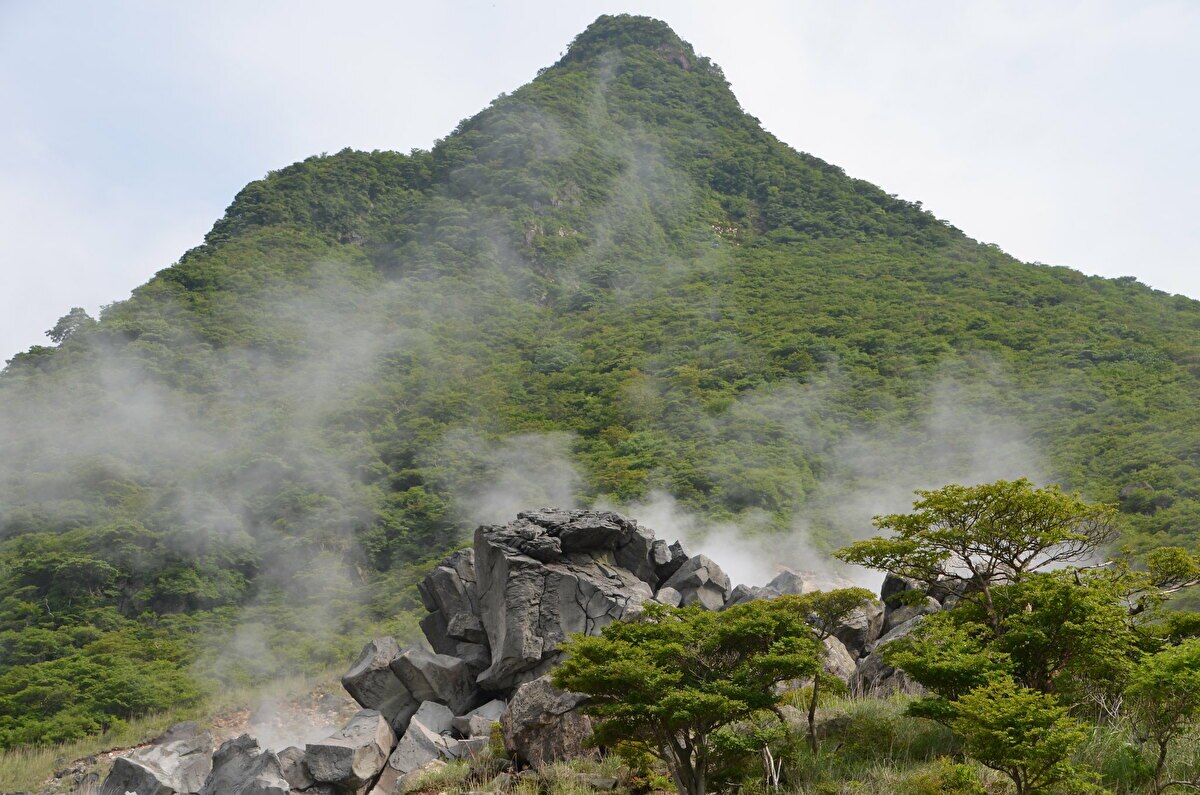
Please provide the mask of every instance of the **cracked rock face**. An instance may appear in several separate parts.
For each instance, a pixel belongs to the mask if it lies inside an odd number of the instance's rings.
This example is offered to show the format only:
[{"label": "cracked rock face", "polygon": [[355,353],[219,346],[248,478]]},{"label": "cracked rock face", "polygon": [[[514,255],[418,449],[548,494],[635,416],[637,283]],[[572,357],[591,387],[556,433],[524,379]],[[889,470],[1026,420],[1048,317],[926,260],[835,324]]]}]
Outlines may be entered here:
[{"label": "cracked rock face", "polygon": [[636,612],[643,603],[652,599],[657,577],[652,556],[654,541],[652,532],[613,512],[564,511],[546,509],[520,513],[517,520],[502,526],[482,526],[476,531],[474,551],[481,620],[491,653],[491,664],[478,677],[478,684],[486,690],[508,690],[545,673],[555,660],[558,646],[572,633],[597,634],[604,625]]},{"label": "cracked rock face", "polygon": [[127,792],[135,792],[141,795],[164,795],[168,793],[199,793],[212,768],[212,734],[201,732],[194,722],[174,725],[153,745],[134,750],[127,757],[114,760],[112,771],[100,789],[101,795],[123,795]]}]

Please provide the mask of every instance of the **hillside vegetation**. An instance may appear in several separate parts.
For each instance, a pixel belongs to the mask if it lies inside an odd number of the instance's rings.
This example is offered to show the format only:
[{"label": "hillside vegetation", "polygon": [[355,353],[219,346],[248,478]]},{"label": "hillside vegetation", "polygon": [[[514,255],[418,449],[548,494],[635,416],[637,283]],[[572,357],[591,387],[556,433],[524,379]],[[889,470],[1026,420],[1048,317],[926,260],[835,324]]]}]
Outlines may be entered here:
[{"label": "hillside vegetation", "polygon": [[342,152],[306,159],[244,187],[203,243],[95,319],[68,314],[48,345],[15,356],[0,378],[0,746],[71,739],[153,710],[196,702],[216,684],[253,682],[350,660],[368,631],[411,632],[412,583],[421,565],[461,542],[468,527],[543,502],[671,503],[707,522],[735,523],[752,533],[803,531],[804,547],[823,553],[871,533],[869,516],[908,505],[912,488],[1026,475],[1120,505],[1122,538],[1136,553],[1167,544],[1200,549],[1200,303],[1139,285],[1016,260],[910,204],[776,139],[741,109],[719,69],[656,20],[603,16],[576,39],[560,62],[466,121],[427,152]]}]

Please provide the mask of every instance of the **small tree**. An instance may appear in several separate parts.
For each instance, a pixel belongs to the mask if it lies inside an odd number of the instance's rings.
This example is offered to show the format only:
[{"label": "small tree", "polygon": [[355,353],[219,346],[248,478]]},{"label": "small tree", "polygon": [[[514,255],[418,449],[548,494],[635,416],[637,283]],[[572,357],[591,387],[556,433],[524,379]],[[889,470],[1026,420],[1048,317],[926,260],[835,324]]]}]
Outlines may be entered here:
[{"label": "small tree", "polygon": [[1014,783],[1017,795],[1032,795],[1064,784],[1083,783],[1083,775],[1069,764],[1069,757],[1087,735],[1081,723],[1068,715],[1068,711],[1052,696],[1022,687],[1009,678],[997,678],[954,701],[955,716],[951,723],[953,729],[963,740],[966,753],[984,765],[1009,777]]},{"label": "small tree", "polygon": [[47,331],[46,335],[56,344],[60,344],[73,336],[81,330],[95,325],[96,321],[88,315],[82,307],[73,307],[69,312],[58,320],[53,328]]},{"label": "small tree", "polygon": [[1078,496],[1063,493],[1057,486],[1037,488],[1026,479],[971,486],[949,485],[937,490],[920,491],[912,513],[875,517],[877,528],[895,531],[892,538],[877,537],[856,543],[835,553],[839,559],[917,580],[927,586],[957,582],[963,599],[981,603],[994,629],[1000,623],[991,592],[996,583],[1015,583],[1031,572],[1087,558],[1113,538],[1115,506],[1087,504]]},{"label": "small tree", "polygon": [[1162,792],[1163,781],[1170,745],[1189,731],[1200,719],[1200,639],[1188,639],[1176,646],[1169,647],[1143,659],[1131,676],[1126,695],[1130,715],[1139,733],[1155,744],[1157,752],[1154,774],[1154,793]]},{"label": "small tree", "polygon": [[771,600],[758,600],[712,613],[694,605],[680,610],[650,603],[638,621],[610,623],[598,637],[575,635],[563,646],[568,658],[553,671],[554,685],[590,696],[585,709],[598,719],[594,739],[600,744],[640,746],[666,763],[681,795],[704,795],[713,754],[712,738],[716,730],[778,704],[775,686],[780,682],[814,676],[819,668],[820,649],[806,620],[806,603],[802,597],[786,596]]},{"label": "small tree", "polygon": [[[808,618],[817,641],[822,644],[822,657],[825,652],[824,643],[846,619],[849,615],[874,598],[872,592],[859,588],[850,588],[824,592],[814,592],[804,596]],[[815,721],[821,683],[825,675],[823,668],[819,667],[813,677],[807,713],[809,746],[815,756],[819,750]]]}]

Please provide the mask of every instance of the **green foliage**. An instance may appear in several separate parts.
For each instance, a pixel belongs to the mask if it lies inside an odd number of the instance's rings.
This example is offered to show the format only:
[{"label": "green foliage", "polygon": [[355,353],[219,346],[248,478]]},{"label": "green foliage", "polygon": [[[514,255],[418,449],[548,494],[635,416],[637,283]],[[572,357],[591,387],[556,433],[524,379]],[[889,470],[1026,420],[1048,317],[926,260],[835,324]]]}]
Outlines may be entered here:
[{"label": "green foliage", "polygon": [[952,727],[963,740],[966,752],[986,766],[1003,773],[1011,779],[1019,795],[1083,788],[1088,784],[1087,777],[1070,765],[1070,756],[1088,735],[1083,724],[1069,716],[1068,711],[1052,696],[1020,686],[1011,679],[999,678],[960,697],[954,702],[955,714]]},{"label": "green foliage", "polygon": [[969,486],[952,484],[936,490],[920,491],[912,513],[876,517],[875,527],[894,531],[894,537],[863,540],[835,553],[843,560],[911,578],[927,585],[959,581],[962,599],[980,605],[993,627],[1000,621],[999,608],[994,602],[993,589],[999,583],[1020,584],[1024,578],[1041,569],[1085,559],[1112,539],[1113,506],[1090,505],[1077,495],[1066,495],[1056,486],[1038,488],[1026,479]]},{"label": "green foliage", "polygon": [[1149,739],[1158,748],[1153,777],[1155,792],[1161,791],[1169,751],[1173,743],[1195,734],[1200,717],[1200,639],[1188,639],[1178,645],[1168,647],[1143,659],[1133,672],[1126,693],[1131,715],[1139,734]]},{"label": "green foliage", "polygon": [[585,709],[597,719],[594,741],[602,745],[633,744],[662,759],[669,767],[681,794],[702,795],[707,790],[711,765],[720,750],[738,750],[733,736],[717,734],[722,728],[777,705],[780,700],[773,687],[780,682],[813,675],[818,667],[818,646],[806,621],[804,597],[785,597],[755,601],[714,613],[694,605],[680,610],[649,603],[641,620],[609,624],[599,637],[575,636],[563,647],[568,656],[552,673],[556,686],[590,696]]},{"label": "green foliage", "polygon": [[[1015,260],[973,240],[919,208],[778,141],[741,109],[719,69],[659,22],[606,15],[581,35],[560,62],[466,121],[427,152],[338,152],[286,166],[243,188],[200,246],[90,322],[73,310],[55,330],[56,343],[16,355],[0,377],[0,679],[6,718],[0,744],[84,731],[111,719],[97,678],[63,685],[80,707],[13,700],[30,682],[49,681],[88,659],[87,645],[126,632],[147,633],[153,661],[118,643],[116,668],[159,665],[194,682],[244,681],[338,657],[349,635],[392,621],[413,605],[411,571],[457,545],[475,520],[469,499],[495,485],[499,465],[480,452],[526,434],[560,434],[574,498],[633,502],[664,491],[706,520],[756,519],[765,531],[790,529],[803,511],[819,552],[840,545],[857,526],[844,498],[940,463],[948,480],[980,458],[974,447],[951,454],[926,438],[949,419],[929,411],[949,383],[963,385],[949,402],[995,437],[1016,426],[1042,450],[1045,479],[1121,507],[1123,538],[1134,552],[1200,546],[1200,425],[1200,303],[1138,285]],[[264,646],[221,670],[193,647],[224,650],[256,636]],[[884,469],[863,470],[849,454],[864,437],[887,441]],[[303,634],[305,624],[338,630]]]}]

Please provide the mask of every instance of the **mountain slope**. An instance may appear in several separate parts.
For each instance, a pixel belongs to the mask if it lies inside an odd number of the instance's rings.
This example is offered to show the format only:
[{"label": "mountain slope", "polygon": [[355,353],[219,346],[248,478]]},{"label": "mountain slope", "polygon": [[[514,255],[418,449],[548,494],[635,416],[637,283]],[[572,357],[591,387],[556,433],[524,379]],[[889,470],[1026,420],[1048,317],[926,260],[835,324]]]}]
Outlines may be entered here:
[{"label": "mountain slope", "polygon": [[577,38],[561,61],[467,121],[427,152],[343,152],[294,164],[244,188],[201,245],[59,344],[15,356],[0,382],[0,745],[68,737],[165,704],[197,697],[205,683],[258,678],[344,659],[376,621],[403,633],[413,570],[460,541],[466,528],[530,503],[603,500],[640,507],[648,520],[736,522],[747,533],[784,532],[769,561],[812,565],[815,554],[868,531],[871,513],[902,508],[911,488],[1026,474],[1123,503],[1127,540],[1139,549],[1166,542],[1199,545],[1200,303],[1136,284],[1019,262],[871,185],[778,141],[742,111],[719,70],[657,20],[603,16]]}]

